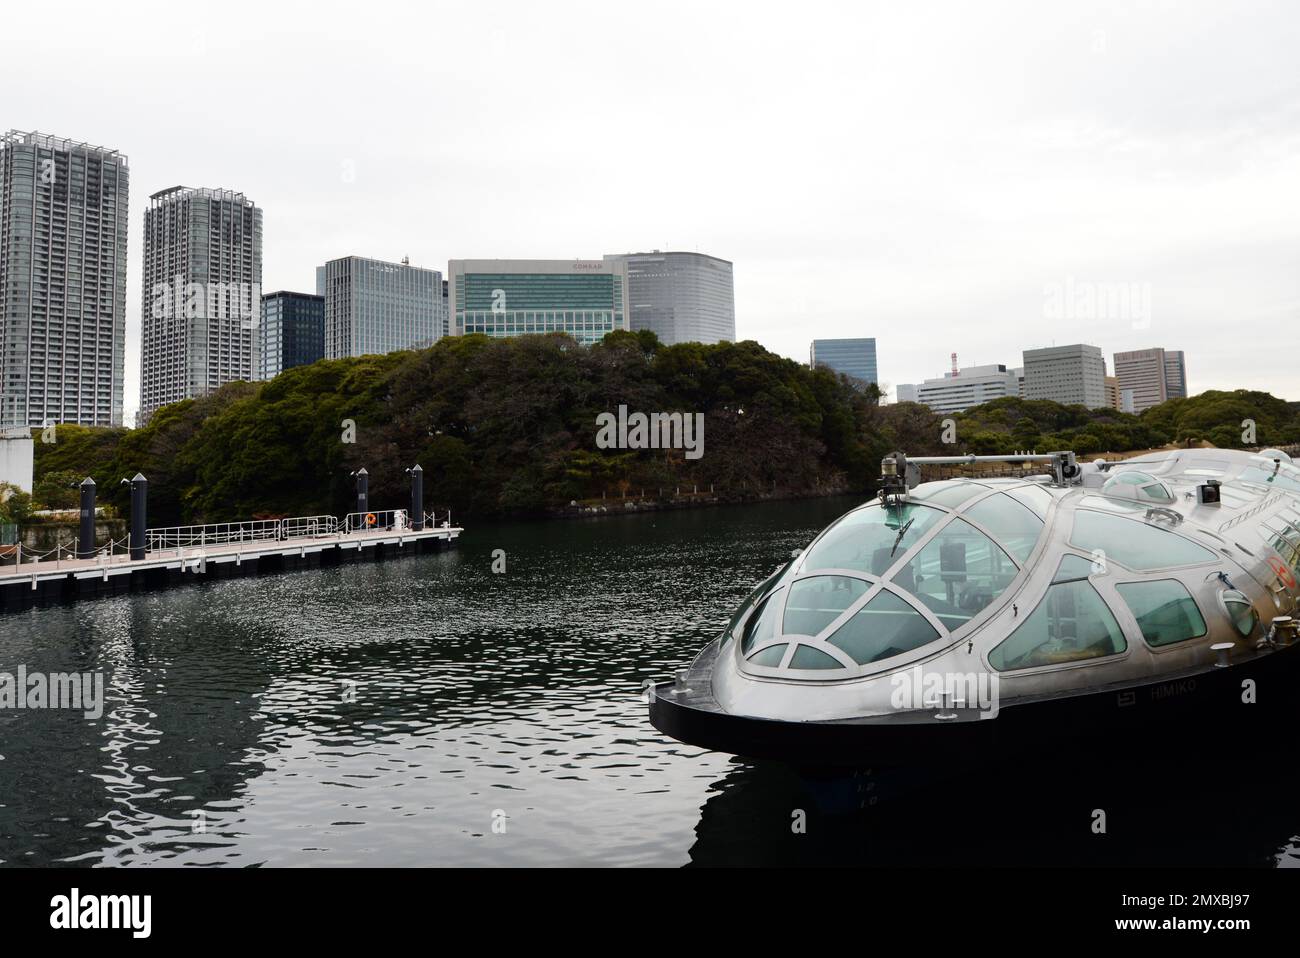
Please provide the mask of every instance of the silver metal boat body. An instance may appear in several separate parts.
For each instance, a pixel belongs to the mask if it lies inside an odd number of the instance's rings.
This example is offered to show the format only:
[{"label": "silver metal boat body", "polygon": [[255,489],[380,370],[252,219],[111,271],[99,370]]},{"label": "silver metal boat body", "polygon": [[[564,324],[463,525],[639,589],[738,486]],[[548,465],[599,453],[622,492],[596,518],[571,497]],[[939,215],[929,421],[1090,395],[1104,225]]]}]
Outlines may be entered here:
[{"label": "silver metal boat body", "polygon": [[649,718],[658,729],[689,744],[737,754],[813,764],[896,765],[942,758],[966,759],[1061,743],[1073,734],[1094,740],[1153,722],[1166,724],[1183,739],[1199,723],[1226,734],[1295,713],[1291,685],[1300,669],[1295,620],[1300,593],[1300,472],[1284,453],[1198,449],[1167,452],[1115,464],[1089,463],[1053,480],[972,478],[923,483],[850,510],[754,592],[726,628],[675,680],[653,688]]}]

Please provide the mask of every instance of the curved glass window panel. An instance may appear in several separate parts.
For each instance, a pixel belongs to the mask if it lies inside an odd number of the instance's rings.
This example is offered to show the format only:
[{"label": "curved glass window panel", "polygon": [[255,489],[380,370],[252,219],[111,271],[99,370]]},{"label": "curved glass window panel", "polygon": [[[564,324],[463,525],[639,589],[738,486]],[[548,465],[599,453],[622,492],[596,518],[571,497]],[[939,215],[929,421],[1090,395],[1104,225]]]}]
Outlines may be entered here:
[{"label": "curved glass window panel", "polygon": [[990,491],[989,487],[966,480],[948,480],[920,485],[910,493],[911,498],[955,509],[976,496]]},{"label": "curved glass window panel", "polygon": [[1234,590],[1227,590],[1222,595],[1224,606],[1237,631],[1244,637],[1248,637],[1253,633],[1258,620],[1258,614],[1249,599],[1241,592]]},{"label": "curved glass window panel", "polygon": [[843,667],[839,661],[827,653],[811,646],[800,644],[793,655],[790,665],[791,669],[822,670],[828,670],[839,669]]},{"label": "curved glass window panel", "polygon": [[1152,646],[1157,647],[1204,636],[1207,630],[1203,616],[1185,586],[1175,580],[1158,580],[1154,581],[1118,584],[1116,588],[1134,615],[1145,640]]},{"label": "curved glass window panel", "polygon": [[1007,491],[1007,494],[1028,507],[1044,519],[1053,501],[1052,495],[1045,489],[1038,485],[1026,484]]},{"label": "curved glass window panel", "polygon": [[1018,629],[989,653],[990,665],[999,672],[1081,661],[1117,654],[1128,647],[1114,616],[1094,588],[1085,581],[1052,584],[1043,600]]},{"label": "curved glass window panel", "polygon": [[1043,520],[1023,505],[1005,494],[998,494],[982,501],[969,509],[965,514],[993,533],[999,545],[1009,552],[1023,564],[1033,550],[1040,536],[1044,526]]},{"label": "curved glass window panel", "polygon": [[827,575],[798,580],[790,586],[788,599],[785,608],[783,633],[816,636],[827,627],[856,600],[866,593],[870,586],[867,582],[849,577]]},{"label": "curved glass window panel", "polygon": [[1116,497],[1086,496],[1079,503],[1080,507],[1085,508],[1124,513],[1145,513],[1150,505],[1131,499],[1125,499]]},{"label": "curved glass window panel", "polygon": [[754,645],[775,637],[784,597],[784,589],[779,589],[768,597],[756,611],[747,624],[742,642],[742,652],[747,654]]},{"label": "curved glass window panel", "polygon": [[898,596],[884,589],[834,633],[828,640],[830,644],[844,651],[858,664],[865,664],[892,657],[926,645],[939,638],[939,633],[920,612]]},{"label": "curved glass window panel", "polygon": [[927,531],[948,514],[927,506],[908,503],[898,506],[868,506],[851,512],[828,530],[816,544],[809,549],[802,571],[807,572],[823,569],[842,568],[880,575],[905,554]]},{"label": "curved glass window panel", "polygon": [[916,556],[893,576],[892,583],[919,598],[951,632],[955,630],[980,612],[1002,593],[1018,573],[1018,568],[1006,553],[981,532],[958,517],[946,526],[920,550]]},{"label": "curved glass window panel", "polygon": [[1144,571],[1207,562],[1217,561],[1216,553],[1165,529],[1118,515],[1079,509],[1076,514],[1070,542],[1079,549],[1087,551],[1101,550],[1106,557],[1132,569]]},{"label": "curved glass window panel", "polygon": [[733,614],[723,635],[722,645],[726,644],[729,640],[739,634],[737,630],[747,614],[768,591],[788,576],[797,560],[791,559],[780,568],[751,591]]},{"label": "curved glass window panel", "polygon": [[787,644],[782,644],[770,646],[750,656],[748,661],[757,666],[776,668],[780,666],[787,649]]},{"label": "curved glass window panel", "polygon": [[1062,558],[1052,582],[1054,583],[1083,580],[1100,570],[1095,569],[1092,561],[1075,555],[1067,555]]},{"label": "curved glass window panel", "polygon": [[1253,482],[1287,489],[1293,491],[1300,491],[1300,480],[1293,478],[1279,469],[1276,473],[1271,469],[1267,470],[1254,467],[1250,467],[1243,471],[1238,478],[1240,481]]}]

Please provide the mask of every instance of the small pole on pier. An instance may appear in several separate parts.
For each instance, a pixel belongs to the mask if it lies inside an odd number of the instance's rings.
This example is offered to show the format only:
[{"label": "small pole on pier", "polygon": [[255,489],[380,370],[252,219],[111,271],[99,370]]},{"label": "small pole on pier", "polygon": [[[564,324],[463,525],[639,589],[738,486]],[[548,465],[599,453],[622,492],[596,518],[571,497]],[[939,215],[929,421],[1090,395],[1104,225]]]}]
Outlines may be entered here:
[{"label": "small pole on pier", "polygon": [[368,471],[363,467],[353,473],[356,479],[356,512],[363,516],[369,511],[368,502]]},{"label": "small pole on pier", "polygon": [[129,556],[131,560],[142,560],[146,558],[147,494],[147,480],[141,473],[137,473],[131,480],[123,479],[122,482],[130,485],[131,502],[130,507],[131,520],[129,536]]},{"label": "small pole on pier", "polygon": [[407,471],[411,474],[411,490],[410,495],[411,523],[413,531],[422,531],[424,527],[423,498],[423,469],[418,463]]},{"label": "small pole on pier", "polygon": [[86,477],[80,485],[80,527],[75,556],[80,559],[94,558],[95,550],[96,487],[92,478]]}]

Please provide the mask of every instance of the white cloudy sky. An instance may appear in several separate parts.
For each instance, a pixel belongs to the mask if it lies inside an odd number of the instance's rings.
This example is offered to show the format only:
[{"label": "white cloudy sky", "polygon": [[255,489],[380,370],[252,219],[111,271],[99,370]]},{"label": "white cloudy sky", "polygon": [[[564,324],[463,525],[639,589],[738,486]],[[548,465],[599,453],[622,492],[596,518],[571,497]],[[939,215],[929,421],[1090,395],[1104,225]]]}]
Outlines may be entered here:
[{"label": "white cloudy sky", "polygon": [[[585,257],[636,249],[696,249],[734,260],[738,335],[804,361],[812,336],[876,336],[882,380],[894,384],[939,374],[955,350],[962,364],[1018,362],[1021,348],[1086,340],[1111,352],[1154,345],[1186,349],[1192,389],[1257,387],[1300,400],[1295,354],[1300,305],[1300,8],[1293,3],[997,3],[522,2],[518,3],[131,3],[108,13],[102,3],[6,6],[0,25],[13,42],[0,59],[0,124],[87,140],[127,152],[132,170],[127,406],[136,406],[141,218],[150,193],[177,184],[241,189],[265,209],[264,288],[313,289],[315,265],[349,252],[443,268],[451,257]],[[1152,315],[1049,320],[1046,295],[1066,284],[1146,284]]]}]

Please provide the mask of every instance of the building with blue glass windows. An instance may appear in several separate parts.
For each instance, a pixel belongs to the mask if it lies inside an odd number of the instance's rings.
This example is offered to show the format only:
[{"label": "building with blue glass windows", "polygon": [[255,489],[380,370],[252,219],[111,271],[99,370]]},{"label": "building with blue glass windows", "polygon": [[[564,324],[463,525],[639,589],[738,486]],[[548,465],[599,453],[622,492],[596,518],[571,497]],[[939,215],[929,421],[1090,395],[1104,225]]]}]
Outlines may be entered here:
[{"label": "building with blue glass windows", "polygon": [[847,339],[819,339],[812,342],[810,353],[810,364],[813,368],[822,366],[844,374],[866,383],[878,384],[876,342],[874,338],[851,338]]},{"label": "building with blue glass windows", "polygon": [[628,299],[627,268],[622,261],[584,260],[451,260],[448,268],[451,332],[457,335],[477,333],[498,337],[566,331],[579,342],[590,345],[600,341],[609,331],[630,329],[626,307]]},{"label": "building with blue glass windows", "polygon": [[269,380],[292,367],[310,364],[325,357],[325,301],[323,296],[287,291],[276,291],[262,296],[259,331],[258,380]]},{"label": "building with blue glass windows", "polygon": [[411,266],[408,260],[392,263],[356,256],[349,256],[330,261],[317,269],[317,292],[325,301],[325,358],[338,358],[388,353],[400,350],[426,348],[438,340],[447,329],[442,271]]}]

